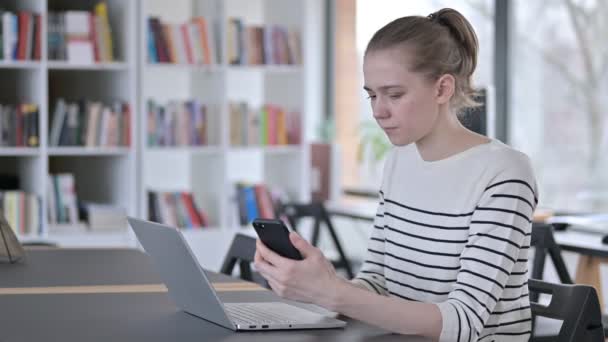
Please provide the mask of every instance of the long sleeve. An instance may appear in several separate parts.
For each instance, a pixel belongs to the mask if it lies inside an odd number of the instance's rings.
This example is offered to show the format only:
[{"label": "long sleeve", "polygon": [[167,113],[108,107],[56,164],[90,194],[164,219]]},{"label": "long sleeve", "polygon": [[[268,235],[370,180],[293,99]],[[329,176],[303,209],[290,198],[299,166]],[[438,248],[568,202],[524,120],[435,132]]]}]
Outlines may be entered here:
[{"label": "long sleeve", "polygon": [[382,295],[388,295],[386,284],[384,269],[385,265],[384,261],[385,243],[385,237],[384,232],[385,228],[384,207],[384,193],[380,190],[380,199],[375,218],[374,217],[373,227],[368,244],[367,257],[360,271],[352,281],[354,284]]},{"label": "long sleeve", "polygon": [[527,283],[527,256],[530,244],[531,220],[537,201],[536,183],[528,161],[510,166],[495,176],[485,189],[471,219],[467,242],[459,258],[460,266],[455,283],[446,300],[437,304],[442,314],[443,326],[440,341],[488,341],[498,337],[506,339],[529,334],[531,327]]}]

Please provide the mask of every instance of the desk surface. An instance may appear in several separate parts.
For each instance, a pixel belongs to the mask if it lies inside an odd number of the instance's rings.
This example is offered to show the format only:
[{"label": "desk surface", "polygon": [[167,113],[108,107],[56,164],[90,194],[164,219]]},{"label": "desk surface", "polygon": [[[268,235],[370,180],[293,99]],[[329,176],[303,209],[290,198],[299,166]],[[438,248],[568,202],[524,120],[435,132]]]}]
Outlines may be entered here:
[{"label": "desk surface", "polygon": [[[413,337],[408,339],[348,318],[348,326],[344,329],[293,331],[241,332],[237,333],[182,312],[174,306],[165,292],[146,293],[40,294],[0,295],[0,323],[0,341],[202,341],[396,341],[425,341],[421,338]],[[0,288],[68,286],[157,284],[161,281],[146,255],[136,250],[109,249],[101,250],[67,249],[50,250],[29,250],[25,264],[0,265]],[[271,291],[219,291],[218,295],[226,302],[246,302],[282,300]],[[214,283],[243,283],[242,281],[219,274],[209,273],[210,280]]]},{"label": "desk surface", "polygon": [[559,231],[555,232],[555,240],[563,250],[571,251],[587,255],[601,257],[608,257],[608,244],[603,244],[602,239],[605,234],[591,231],[586,231],[583,229],[569,228],[563,231]]},{"label": "desk surface", "polygon": [[378,206],[378,201],[369,199],[346,198],[339,201],[327,202],[325,205],[328,212],[331,216],[335,216],[373,222]]}]

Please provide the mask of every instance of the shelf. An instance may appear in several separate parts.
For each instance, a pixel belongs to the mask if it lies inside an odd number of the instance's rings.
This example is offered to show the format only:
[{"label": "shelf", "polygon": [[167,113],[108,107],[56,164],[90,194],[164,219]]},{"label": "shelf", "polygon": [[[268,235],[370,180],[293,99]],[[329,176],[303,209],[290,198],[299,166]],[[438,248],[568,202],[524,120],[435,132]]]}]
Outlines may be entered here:
[{"label": "shelf", "polygon": [[54,228],[51,224],[49,227],[50,230],[48,234],[49,238],[55,237],[59,238],[61,237],[68,236],[72,237],[78,235],[90,237],[115,237],[119,236],[121,237],[125,236],[130,232],[126,229],[121,229],[103,231],[105,230],[97,230],[99,231],[85,229],[78,231],[53,231]]},{"label": "shelf", "polygon": [[181,228],[179,229],[181,233],[185,236],[191,236],[195,235],[208,234],[219,233],[222,229],[216,226],[208,226],[210,227],[196,228]]},{"label": "shelf", "polygon": [[0,156],[37,156],[41,153],[39,148],[17,147],[0,147]]},{"label": "shelf", "polygon": [[182,152],[196,154],[218,154],[223,152],[222,148],[218,146],[155,146],[151,147],[147,147],[147,153],[165,153],[169,152],[182,153]]},{"label": "shelf", "polygon": [[38,61],[0,61],[0,69],[37,69],[41,67],[41,63]]},{"label": "shelf", "polygon": [[278,73],[300,73],[303,69],[301,65],[231,65],[227,67],[229,71],[246,72],[255,72]]},{"label": "shelf", "polygon": [[301,146],[297,145],[290,145],[286,146],[265,146],[264,149],[264,153],[269,154],[284,154],[299,153],[301,150]]},{"label": "shelf", "polygon": [[126,156],[131,153],[131,149],[128,147],[105,148],[95,147],[52,147],[48,149],[48,154],[51,156]]},{"label": "shelf", "polygon": [[22,234],[17,234],[17,239],[18,239],[20,243],[27,243],[42,242],[46,243],[51,241],[45,238],[38,234],[32,233],[33,234],[20,235]]},{"label": "shelf", "polygon": [[284,154],[297,153],[301,151],[301,146],[297,145],[268,145],[264,146],[238,146],[230,147],[228,152],[235,152],[260,151],[266,154]]},{"label": "shelf", "polygon": [[186,71],[219,72],[223,70],[223,66],[219,65],[192,64],[186,64],[164,63],[147,63],[146,68],[153,70],[163,70]]},{"label": "shelf", "polygon": [[128,64],[123,62],[102,63],[84,64],[75,64],[64,61],[48,61],[48,68],[52,70],[87,70],[100,71],[104,70],[117,71],[123,71],[128,69]]}]

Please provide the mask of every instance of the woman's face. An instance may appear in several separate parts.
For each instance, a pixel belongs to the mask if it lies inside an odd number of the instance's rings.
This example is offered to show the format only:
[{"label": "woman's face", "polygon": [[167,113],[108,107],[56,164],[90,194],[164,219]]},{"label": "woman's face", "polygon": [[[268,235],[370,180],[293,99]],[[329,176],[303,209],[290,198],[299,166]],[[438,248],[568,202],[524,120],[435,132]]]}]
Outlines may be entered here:
[{"label": "woman's face", "polygon": [[421,73],[413,72],[408,69],[409,59],[407,50],[399,47],[374,51],[369,51],[365,57],[363,65],[364,83],[364,89],[368,92],[374,117],[379,125],[385,132],[393,145],[400,146],[407,145],[424,137],[432,131],[439,112],[439,104],[437,100],[437,90],[434,83],[427,78]]}]

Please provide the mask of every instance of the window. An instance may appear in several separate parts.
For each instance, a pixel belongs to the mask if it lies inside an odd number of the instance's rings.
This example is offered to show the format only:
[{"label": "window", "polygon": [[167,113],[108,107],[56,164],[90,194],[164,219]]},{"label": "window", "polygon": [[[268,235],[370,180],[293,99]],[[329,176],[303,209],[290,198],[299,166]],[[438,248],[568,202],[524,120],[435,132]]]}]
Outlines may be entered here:
[{"label": "window", "polygon": [[363,83],[362,66],[363,54],[367,44],[375,32],[389,22],[400,17],[411,15],[421,15],[425,16],[444,7],[450,7],[459,11],[469,20],[476,30],[480,44],[480,50],[477,70],[474,76],[474,86],[485,86],[493,84],[494,14],[493,0],[455,1],[440,0],[430,1],[370,0],[356,0],[356,19],[355,26],[356,34],[357,70],[352,71],[358,74],[358,95],[357,99],[359,111],[357,119],[358,123],[357,127],[359,138],[359,152],[352,158],[357,158],[357,169],[353,177],[352,170],[348,169],[349,177],[343,177],[343,183],[345,187],[355,187],[371,189],[378,189],[381,176],[384,153],[389,143],[384,134],[377,126],[373,118],[367,94],[362,89]]},{"label": "window", "polygon": [[608,125],[608,46],[605,42],[608,31],[608,1],[578,0],[533,2],[522,0],[512,2],[511,35],[509,121],[509,141],[514,147],[523,151],[531,157],[539,184],[541,205],[552,209],[572,211],[608,211],[608,154]]}]

